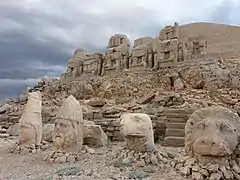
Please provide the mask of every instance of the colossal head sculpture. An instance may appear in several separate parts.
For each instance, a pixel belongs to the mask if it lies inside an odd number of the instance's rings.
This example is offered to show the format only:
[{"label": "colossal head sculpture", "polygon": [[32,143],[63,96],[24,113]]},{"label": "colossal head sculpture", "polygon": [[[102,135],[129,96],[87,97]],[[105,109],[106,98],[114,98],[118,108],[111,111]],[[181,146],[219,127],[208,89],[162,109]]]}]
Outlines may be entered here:
[{"label": "colossal head sculpture", "polygon": [[30,144],[36,145],[40,145],[42,136],[42,117],[41,113],[42,105],[42,101],[41,92],[39,91],[31,93],[28,94],[28,101],[25,108],[23,113],[20,119],[19,118],[20,135],[20,139],[19,144],[22,145],[32,145]]},{"label": "colossal head sculpture", "polygon": [[151,152],[155,150],[154,139],[153,131],[152,122],[150,118],[147,114],[139,113],[129,113],[122,115],[120,118],[120,130],[122,134],[124,137],[128,149],[143,152],[147,152],[145,151]]},{"label": "colossal head sculpture", "polygon": [[55,151],[66,152],[78,152],[82,149],[83,139],[83,120],[82,109],[78,101],[71,95],[63,102],[63,103],[59,110],[59,112],[56,117],[54,132],[53,140],[54,146]]},{"label": "colossal head sculpture", "polygon": [[188,156],[200,158],[210,159],[216,157],[221,157],[230,156],[236,149],[240,142],[240,119],[237,114],[233,113],[229,109],[222,107],[209,107],[207,108],[199,109],[192,114],[186,124],[185,129],[185,150]]},{"label": "colossal head sculpture", "polygon": [[130,41],[126,35],[122,34],[114,34],[116,35],[111,36],[109,40],[108,47],[106,48],[117,47],[115,46],[125,45],[129,47],[130,47]]}]

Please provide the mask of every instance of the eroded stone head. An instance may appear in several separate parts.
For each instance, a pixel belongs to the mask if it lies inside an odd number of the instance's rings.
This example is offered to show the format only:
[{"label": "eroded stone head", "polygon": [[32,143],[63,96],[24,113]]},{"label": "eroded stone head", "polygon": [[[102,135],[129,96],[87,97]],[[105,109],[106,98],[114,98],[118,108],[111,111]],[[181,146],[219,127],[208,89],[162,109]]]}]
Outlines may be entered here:
[{"label": "eroded stone head", "polygon": [[191,115],[185,127],[185,150],[188,155],[194,157],[200,156],[221,157],[232,155],[239,143],[240,137],[240,119],[237,114],[234,113],[228,109],[223,107],[209,107],[207,108],[203,108],[196,111]]},{"label": "eroded stone head", "polygon": [[82,111],[81,107],[79,103],[73,96],[69,96],[63,103],[56,118],[54,132],[53,140],[55,151],[68,152],[77,152],[81,150],[83,142],[83,122]]},{"label": "eroded stone head", "polygon": [[20,119],[19,118],[20,135],[20,139],[19,143],[22,145],[27,145],[31,144],[36,145],[40,145],[41,141],[42,133],[42,117],[41,113],[42,105],[42,100],[41,93],[40,91],[36,91],[38,92],[28,93],[28,101],[25,108],[23,113]]},{"label": "eroded stone head", "polygon": [[154,140],[152,123],[150,118],[147,114],[137,113],[129,113],[122,115],[120,119],[120,130],[125,139],[125,140],[127,144],[127,148],[132,150],[143,151],[143,152],[147,151],[151,151],[155,150],[154,144]]}]

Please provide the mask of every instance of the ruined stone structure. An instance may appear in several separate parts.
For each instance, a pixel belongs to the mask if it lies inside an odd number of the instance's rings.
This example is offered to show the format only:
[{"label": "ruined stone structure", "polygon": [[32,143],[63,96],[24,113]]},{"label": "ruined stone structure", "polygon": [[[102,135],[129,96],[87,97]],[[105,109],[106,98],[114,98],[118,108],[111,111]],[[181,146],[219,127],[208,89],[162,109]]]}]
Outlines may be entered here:
[{"label": "ruined stone structure", "polygon": [[83,62],[81,68],[82,68],[81,71],[83,74],[92,75],[101,75],[102,71],[103,55],[100,53],[94,53],[92,54],[88,54],[83,58]]},{"label": "ruined stone structure", "polygon": [[106,75],[121,72],[125,70],[148,70],[155,69],[153,70],[164,69],[170,69],[174,68],[180,64],[184,61],[191,61],[191,59],[201,57],[206,54],[207,43],[204,37],[189,37],[186,43],[179,40],[179,30],[178,23],[175,22],[173,26],[170,25],[160,30],[158,37],[154,39],[151,37],[142,37],[135,40],[132,50],[130,48],[130,41],[126,35],[122,34],[116,34],[110,37],[106,50],[104,54],[98,53],[88,53],[82,49],[78,49],[74,52],[74,56],[69,60],[68,65],[67,72],[62,75],[61,80],[67,80],[73,78],[79,77],[83,74],[89,75]]},{"label": "ruined stone structure", "polygon": [[157,55],[154,65],[155,65],[155,68],[172,68],[175,64],[176,63],[180,61],[183,61],[183,47],[182,42],[179,41],[179,30],[178,23],[174,23],[174,26],[167,26],[159,32],[158,44]]},{"label": "ruined stone structure", "polygon": [[144,69],[153,68],[153,62],[154,54],[152,45],[153,41],[153,38],[151,37],[145,37],[137,39],[134,42],[134,47],[133,45],[132,53],[129,65],[131,71],[132,70],[139,70]]},{"label": "ruined stone structure", "polygon": [[197,37],[189,37],[187,43],[186,41],[185,46],[184,50],[185,50],[184,56],[185,54],[184,59],[189,61],[190,60],[193,58],[200,56],[202,56],[206,55],[207,43],[207,42],[203,37],[199,36]]},{"label": "ruined stone structure", "polygon": [[103,71],[102,73],[103,75],[110,74],[113,72],[120,72],[125,69],[128,69],[129,67],[129,61],[130,41],[126,35],[120,34],[116,34],[110,38],[109,41],[106,51],[103,66]]}]

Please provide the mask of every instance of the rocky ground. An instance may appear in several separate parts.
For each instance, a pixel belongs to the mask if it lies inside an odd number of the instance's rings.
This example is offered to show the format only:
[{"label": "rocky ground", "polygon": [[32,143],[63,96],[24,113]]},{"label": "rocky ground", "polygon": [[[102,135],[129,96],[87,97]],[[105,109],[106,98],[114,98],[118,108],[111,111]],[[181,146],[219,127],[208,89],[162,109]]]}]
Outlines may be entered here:
[{"label": "rocky ground", "polygon": [[[79,159],[81,160],[76,163],[56,164],[51,164],[47,162],[43,161],[43,157],[50,152],[48,151],[43,152],[38,155],[34,154],[21,155],[17,154],[12,154],[8,152],[8,148],[12,146],[17,141],[17,137],[12,139],[0,139],[0,179],[7,180],[24,180],[28,179],[35,180],[53,180],[63,179],[70,180],[93,180],[91,179],[99,180],[103,180],[134,179],[134,177],[138,177],[138,179],[154,180],[169,179],[179,180],[183,178],[174,171],[174,169],[167,164],[161,164],[153,166],[147,165],[143,167],[134,167],[134,164],[119,164],[115,156],[116,152],[122,145],[121,143],[115,143],[105,148],[95,149],[94,154],[86,154]],[[170,148],[158,146],[158,149],[172,154],[173,155],[179,154],[182,150],[182,148]]]}]

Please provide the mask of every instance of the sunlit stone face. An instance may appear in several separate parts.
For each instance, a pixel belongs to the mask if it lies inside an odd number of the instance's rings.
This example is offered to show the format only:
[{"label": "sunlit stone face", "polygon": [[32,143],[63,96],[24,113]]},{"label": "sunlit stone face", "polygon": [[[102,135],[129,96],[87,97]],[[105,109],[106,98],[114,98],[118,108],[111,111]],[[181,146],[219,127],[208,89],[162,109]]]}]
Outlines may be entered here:
[{"label": "sunlit stone face", "polygon": [[53,140],[54,146],[56,151],[70,152],[74,152],[78,150],[77,147],[77,141],[78,127],[74,127],[74,123],[70,120],[60,119],[56,119],[55,124],[55,128]]},{"label": "sunlit stone face", "polygon": [[188,155],[194,157],[202,157],[199,159],[204,159],[204,162],[211,161],[215,158],[220,159],[224,157],[227,157],[233,154],[237,147],[239,143],[240,133],[240,119],[238,115],[223,107],[209,107],[207,108],[203,108],[196,111],[192,114],[186,124],[185,131],[185,150]]}]

